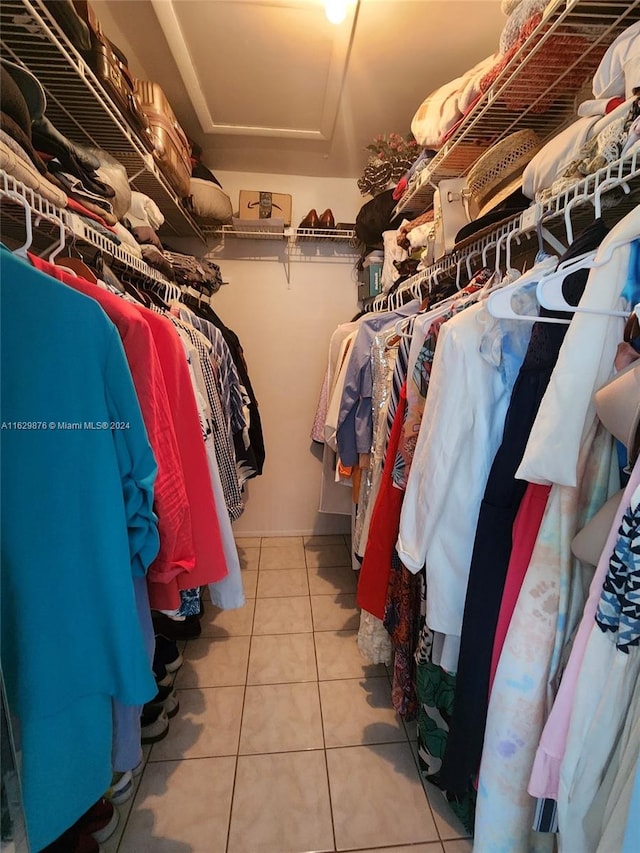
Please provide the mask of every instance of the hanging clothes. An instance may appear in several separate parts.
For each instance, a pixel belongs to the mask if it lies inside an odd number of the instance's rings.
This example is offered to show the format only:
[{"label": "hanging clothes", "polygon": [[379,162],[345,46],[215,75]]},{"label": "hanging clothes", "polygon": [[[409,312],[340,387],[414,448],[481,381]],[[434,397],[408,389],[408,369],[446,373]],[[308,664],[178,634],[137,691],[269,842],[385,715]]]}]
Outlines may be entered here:
[{"label": "hanging clothes", "polygon": [[232,520],[239,518],[244,510],[244,506],[237,474],[234,449],[231,437],[225,425],[225,419],[210,356],[211,343],[205,337],[191,326],[172,315],[171,319],[177,329],[183,331],[195,348],[205,382],[207,399],[212,414],[215,433],[214,441],[227,509]]},{"label": "hanging clothes", "polygon": [[184,475],[163,374],[155,344],[148,324],[133,305],[105,290],[70,273],[66,268],[53,265],[30,254],[30,259],[34,266],[96,301],[115,324],[122,340],[146,427],[158,466],[158,471],[154,491],[154,505],[158,521],[160,547],[158,555],[149,568],[151,604],[156,605],[153,594],[154,584],[168,584],[179,574],[192,571],[195,565],[195,555],[191,525],[191,513],[187,497]]},{"label": "hanging clothes", "polygon": [[174,425],[191,513],[192,531],[196,557],[196,567],[190,572],[179,575],[170,584],[156,585],[150,596],[156,596],[157,609],[169,610],[180,606],[179,590],[192,588],[221,580],[227,573],[214,499],[195,398],[182,343],[169,319],[141,306],[135,308],[147,322],[154,338],[164,377],[171,410],[174,418]]},{"label": "hanging clothes", "polygon": [[[142,577],[158,552],[157,520],[152,510],[156,466],[118,332],[98,305],[0,248],[2,267],[1,303],[2,409],[5,424],[42,422],[39,429],[2,429],[2,554],[3,576],[1,655],[11,714],[19,720],[24,805],[31,846],[38,850],[55,839],[103,794],[111,782],[111,696],[130,706],[150,701],[156,691],[136,611],[133,577]],[[24,325],[27,321],[35,345],[25,348]],[[110,424],[110,428],[85,428],[85,423]]]},{"label": "hanging clothes", "polygon": [[210,321],[221,332],[228,347],[237,370],[241,384],[246,389],[249,400],[248,406],[249,416],[249,424],[248,431],[250,445],[255,463],[255,472],[249,472],[252,476],[258,476],[262,474],[266,454],[259,410],[258,402],[250,380],[248,368],[240,341],[235,332],[228,328],[208,304],[203,303],[194,309],[198,315]]}]

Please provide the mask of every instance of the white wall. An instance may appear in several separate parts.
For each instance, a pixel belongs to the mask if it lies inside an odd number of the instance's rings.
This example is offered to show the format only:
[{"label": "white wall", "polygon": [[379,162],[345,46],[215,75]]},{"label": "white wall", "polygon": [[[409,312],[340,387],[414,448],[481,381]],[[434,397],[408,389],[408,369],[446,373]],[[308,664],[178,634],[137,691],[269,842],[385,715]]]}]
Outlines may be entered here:
[{"label": "white wall", "polygon": [[[267,457],[263,475],[249,482],[246,512],[233,526],[238,535],[274,535],[349,532],[348,517],[318,513],[322,463],[312,448],[310,432],[326,365],[329,338],[337,325],[350,319],[358,309],[354,266],[358,255],[345,253],[345,245],[318,247],[318,243],[305,244],[302,253],[324,253],[309,261],[308,254],[292,253],[290,283],[287,278],[282,245],[268,241],[228,239],[221,253],[212,242],[213,255],[229,283],[214,297],[213,308],[239,336],[245,352],[262,419]],[[313,206],[319,214],[331,207],[337,221],[352,221],[363,202],[354,180],[229,173],[215,173],[237,209],[240,188],[289,193],[293,196],[293,226],[297,225]],[[248,257],[264,253],[266,257],[254,260]]]}]

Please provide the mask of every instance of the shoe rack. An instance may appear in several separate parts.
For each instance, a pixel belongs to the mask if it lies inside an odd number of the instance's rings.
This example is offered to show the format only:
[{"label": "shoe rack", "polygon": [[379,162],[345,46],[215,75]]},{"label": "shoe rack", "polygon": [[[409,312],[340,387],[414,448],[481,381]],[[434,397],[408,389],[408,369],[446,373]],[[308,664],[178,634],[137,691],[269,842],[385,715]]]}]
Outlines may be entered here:
[{"label": "shoe rack", "polygon": [[355,233],[352,229],[333,229],[278,227],[270,226],[264,222],[256,221],[255,226],[244,226],[241,230],[229,225],[204,227],[203,231],[210,247],[210,254],[221,259],[264,260],[273,259],[281,261],[284,267],[287,281],[290,284],[291,262],[353,263],[354,256],[360,255],[360,251]]}]

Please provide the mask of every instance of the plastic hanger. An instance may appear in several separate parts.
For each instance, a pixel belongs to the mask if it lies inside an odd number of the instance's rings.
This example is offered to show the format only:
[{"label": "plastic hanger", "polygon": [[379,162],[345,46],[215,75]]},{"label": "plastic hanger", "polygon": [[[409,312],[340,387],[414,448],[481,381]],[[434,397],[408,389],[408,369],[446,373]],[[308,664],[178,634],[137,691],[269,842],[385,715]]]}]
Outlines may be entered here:
[{"label": "plastic hanger", "polygon": [[514,311],[512,304],[512,297],[517,291],[528,284],[539,280],[540,272],[540,264],[536,264],[528,273],[524,273],[518,280],[501,288],[495,290],[487,297],[486,308],[493,317],[501,319],[513,319],[534,322],[568,325],[569,319],[556,318],[533,315],[520,314]]},{"label": "plastic hanger", "polygon": [[476,256],[480,256],[480,250],[473,250],[467,255],[466,260],[466,264],[469,281],[474,277],[474,274],[471,265],[471,259]]},{"label": "plastic hanger", "polygon": [[28,259],[28,251],[32,244],[33,240],[33,234],[32,211],[26,199],[17,193],[9,191],[5,194],[10,197],[24,208],[25,212],[25,219],[26,241],[22,246],[14,250],[13,254],[26,260]]},{"label": "plastic hanger", "polygon": [[540,305],[550,310],[566,311],[573,313],[585,313],[605,316],[628,317],[629,312],[591,308],[570,305],[565,299],[562,289],[565,278],[573,272],[580,270],[589,270],[603,266],[609,261],[614,250],[627,244],[627,241],[619,241],[607,246],[604,257],[600,258],[596,261],[596,252],[591,252],[574,259],[573,263],[562,264],[554,271],[544,275],[537,284],[536,295]]},{"label": "plastic hanger", "polygon": [[66,230],[64,222],[61,218],[59,224],[59,239],[58,243],[54,245],[49,255],[48,260],[49,264],[54,264],[56,256],[65,248],[66,242]]}]

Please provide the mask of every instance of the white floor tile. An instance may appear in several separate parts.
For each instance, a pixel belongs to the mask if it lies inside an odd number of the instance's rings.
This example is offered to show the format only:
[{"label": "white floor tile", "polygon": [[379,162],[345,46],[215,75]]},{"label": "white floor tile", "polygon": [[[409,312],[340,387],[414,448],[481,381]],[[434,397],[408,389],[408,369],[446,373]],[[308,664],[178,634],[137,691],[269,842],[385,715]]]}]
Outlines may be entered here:
[{"label": "white floor tile", "polygon": [[118,853],[192,853],[197,850],[212,853],[225,853],[236,758],[231,757],[151,763],[146,767]]},{"label": "white floor tile", "polygon": [[228,853],[320,853],[334,850],[333,834],[324,754],[322,750],[306,752],[297,752],[268,755],[239,756],[229,839]]}]

